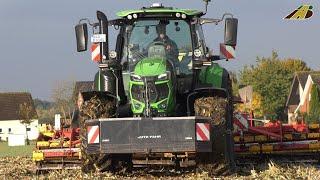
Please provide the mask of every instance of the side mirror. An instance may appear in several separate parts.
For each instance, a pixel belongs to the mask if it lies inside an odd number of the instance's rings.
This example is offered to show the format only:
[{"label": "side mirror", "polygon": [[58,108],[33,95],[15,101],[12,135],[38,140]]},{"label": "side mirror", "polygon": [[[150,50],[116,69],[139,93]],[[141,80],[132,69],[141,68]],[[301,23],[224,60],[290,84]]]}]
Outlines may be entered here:
[{"label": "side mirror", "polygon": [[238,23],[238,19],[234,18],[226,18],[225,23],[225,29],[224,44],[227,45],[232,46],[236,46],[237,42],[237,31]]},{"label": "side mirror", "polygon": [[76,37],[77,43],[77,51],[79,52],[86,51],[87,49],[88,36],[87,25],[86,23],[82,24],[79,24],[75,26]]}]

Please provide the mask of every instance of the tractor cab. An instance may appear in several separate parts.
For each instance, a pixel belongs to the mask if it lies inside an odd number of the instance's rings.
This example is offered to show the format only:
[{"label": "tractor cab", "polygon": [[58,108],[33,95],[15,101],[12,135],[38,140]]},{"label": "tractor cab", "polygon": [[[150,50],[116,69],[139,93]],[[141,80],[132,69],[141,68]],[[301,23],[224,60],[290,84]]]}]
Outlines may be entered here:
[{"label": "tractor cab", "polygon": [[142,18],[133,20],[128,24],[124,26],[123,37],[124,37],[123,50],[121,60],[123,64],[128,63],[128,66],[124,66],[126,70],[132,71],[132,67],[139,61],[145,58],[152,58],[156,57],[165,59],[168,63],[172,65],[176,74],[179,75],[188,75],[192,73],[192,62],[194,54],[198,57],[205,56],[206,50],[203,37],[201,37],[202,33],[200,25],[191,25],[190,19],[183,19],[178,15],[180,17],[169,18],[165,16],[151,19],[147,18]]},{"label": "tractor cab", "polygon": [[[193,18],[200,16],[201,13],[197,11],[174,9],[160,6],[160,7],[153,6],[153,7],[140,10],[121,12],[117,14],[127,22],[122,25],[119,35],[123,41],[117,46],[121,46],[119,54],[121,60],[123,77],[128,83],[124,82],[124,87],[130,99],[133,113],[138,115],[155,116],[163,116],[174,115],[174,106],[177,93],[192,89],[193,67],[192,65],[195,58],[203,58],[207,55],[201,25],[193,22]],[[182,83],[185,86],[177,86]]]}]

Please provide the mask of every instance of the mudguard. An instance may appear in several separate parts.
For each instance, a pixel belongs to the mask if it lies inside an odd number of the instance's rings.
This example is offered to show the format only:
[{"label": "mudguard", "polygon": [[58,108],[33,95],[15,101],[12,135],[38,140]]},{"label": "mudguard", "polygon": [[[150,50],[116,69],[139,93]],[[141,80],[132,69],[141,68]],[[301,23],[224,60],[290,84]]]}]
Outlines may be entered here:
[{"label": "mudguard", "polygon": [[231,100],[231,96],[227,89],[208,87],[204,87],[206,88],[201,88],[195,89],[193,93],[190,93],[187,99],[188,107],[187,105],[188,111],[188,115],[191,116],[195,114],[194,109],[194,104],[196,99],[204,97],[216,97],[227,98],[228,102],[225,113],[225,123],[217,125],[212,125],[212,130],[211,137],[213,141],[212,147],[213,151],[210,155],[213,162],[223,162],[232,168],[235,167],[234,156],[234,150],[233,133],[232,135],[233,129],[233,104]]}]

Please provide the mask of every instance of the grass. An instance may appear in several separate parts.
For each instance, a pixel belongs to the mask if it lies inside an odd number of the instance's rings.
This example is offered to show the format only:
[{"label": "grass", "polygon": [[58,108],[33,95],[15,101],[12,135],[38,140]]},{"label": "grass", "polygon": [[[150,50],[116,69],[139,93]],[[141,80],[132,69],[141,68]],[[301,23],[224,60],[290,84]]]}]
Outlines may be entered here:
[{"label": "grass", "polygon": [[22,146],[17,146],[9,147],[7,142],[1,141],[0,142],[0,157],[14,157],[18,156],[25,157],[30,157],[32,156],[32,152],[35,147],[35,141],[30,141],[30,145]]}]

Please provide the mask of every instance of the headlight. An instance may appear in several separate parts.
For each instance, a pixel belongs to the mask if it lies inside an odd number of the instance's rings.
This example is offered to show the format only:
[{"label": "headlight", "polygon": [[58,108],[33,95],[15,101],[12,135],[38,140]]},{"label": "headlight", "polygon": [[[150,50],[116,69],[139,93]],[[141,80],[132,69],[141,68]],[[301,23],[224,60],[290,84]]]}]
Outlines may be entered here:
[{"label": "headlight", "polygon": [[160,104],[158,106],[160,109],[165,110],[167,107],[167,101],[165,101]]},{"label": "headlight", "polygon": [[158,75],[158,80],[168,80],[170,76],[170,72],[168,72]]},{"label": "headlight", "polygon": [[137,111],[138,110],[141,108],[141,104],[137,103],[134,103],[134,107]]},{"label": "headlight", "polygon": [[131,74],[130,77],[132,81],[142,81],[142,80],[141,76],[135,74]]}]

